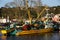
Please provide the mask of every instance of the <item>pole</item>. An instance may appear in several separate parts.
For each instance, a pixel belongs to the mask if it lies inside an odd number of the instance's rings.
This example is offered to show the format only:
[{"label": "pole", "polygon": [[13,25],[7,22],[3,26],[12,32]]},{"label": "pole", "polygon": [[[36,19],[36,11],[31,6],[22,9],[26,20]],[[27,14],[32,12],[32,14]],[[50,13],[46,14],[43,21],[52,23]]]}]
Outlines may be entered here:
[{"label": "pole", "polygon": [[40,13],[37,17],[36,20],[42,15],[44,11],[47,7],[45,7]]},{"label": "pole", "polygon": [[26,8],[28,12],[29,20],[31,25],[32,19],[30,14],[30,10],[28,8],[28,0],[26,0]]}]

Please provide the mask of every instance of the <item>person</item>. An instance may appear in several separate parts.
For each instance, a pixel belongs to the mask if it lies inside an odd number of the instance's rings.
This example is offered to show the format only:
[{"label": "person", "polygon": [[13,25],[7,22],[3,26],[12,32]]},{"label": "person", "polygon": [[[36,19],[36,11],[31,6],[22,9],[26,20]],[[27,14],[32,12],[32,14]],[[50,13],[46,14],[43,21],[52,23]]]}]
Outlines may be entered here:
[{"label": "person", "polygon": [[22,28],[24,30],[30,30],[31,29],[30,24],[24,24]]},{"label": "person", "polygon": [[37,20],[34,25],[36,29],[43,29],[45,27],[43,21],[39,21]]},{"label": "person", "polygon": [[39,24],[37,23],[34,24],[34,29],[39,29]]}]

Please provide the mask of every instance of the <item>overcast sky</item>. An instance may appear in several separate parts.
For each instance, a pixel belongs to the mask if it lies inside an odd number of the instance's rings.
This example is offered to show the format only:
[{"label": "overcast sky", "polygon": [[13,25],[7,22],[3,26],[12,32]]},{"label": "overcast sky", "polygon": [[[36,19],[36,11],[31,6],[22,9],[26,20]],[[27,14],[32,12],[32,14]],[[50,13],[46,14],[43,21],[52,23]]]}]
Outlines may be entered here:
[{"label": "overcast sky", "polygon": [[[60,0],[41,0],[41,1],[43,5],[54,6],[58,6],[59,5],[60,7]],[[5,4],[9,2],[12,2],[14,0],[0,0],[0,7],[4,7]]]}]

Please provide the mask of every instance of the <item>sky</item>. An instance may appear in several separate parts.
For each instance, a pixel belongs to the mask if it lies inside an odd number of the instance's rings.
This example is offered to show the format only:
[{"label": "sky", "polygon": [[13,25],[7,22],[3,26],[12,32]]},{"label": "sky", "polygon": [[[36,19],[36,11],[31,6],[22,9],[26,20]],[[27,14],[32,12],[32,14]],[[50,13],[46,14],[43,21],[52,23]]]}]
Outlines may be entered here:
[{"label": "sky", "polygon": [[[52,6],[60,6],[60,0],[41,0],[41,1],[43,5]],[[5,4],[9,2],[12,2],[14,0],[0,0],[0,9],[2,6],[3,8]]]},{"label": "sky", "polygon": [[60,7],[60,0],[41,0],[44,5],[53,6],[58,6],[59,5]]}]

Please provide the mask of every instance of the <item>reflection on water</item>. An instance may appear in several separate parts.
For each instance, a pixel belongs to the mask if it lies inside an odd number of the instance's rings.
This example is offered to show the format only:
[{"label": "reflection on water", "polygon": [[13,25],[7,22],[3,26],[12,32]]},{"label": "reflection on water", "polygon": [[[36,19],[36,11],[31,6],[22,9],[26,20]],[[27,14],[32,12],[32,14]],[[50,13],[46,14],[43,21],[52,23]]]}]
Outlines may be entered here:
[{"label": "reflection on water", "polygon": [[40,35],[42,34],[38,35],[34,34],[36,35],[31,35],[19,36],[8,36],[10,37],[2,36],[1,35],[0,40],[60,40],[60,33],[50,33],[46,34]]},{"label": "reflection on water", "polygon": [[0,36],[0,40],[6,40],[8,38],[5,36]]}]

